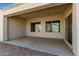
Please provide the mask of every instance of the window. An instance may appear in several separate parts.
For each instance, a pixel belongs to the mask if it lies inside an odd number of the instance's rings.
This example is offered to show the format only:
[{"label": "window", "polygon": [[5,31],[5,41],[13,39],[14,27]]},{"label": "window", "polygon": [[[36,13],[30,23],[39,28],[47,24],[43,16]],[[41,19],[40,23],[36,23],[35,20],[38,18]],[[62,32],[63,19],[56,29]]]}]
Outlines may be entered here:
[{"label": "window", "polygon": [[35,32],[41,32],[41,26],[40,22],[39,22],[35,24]]},{"label": "window", "polygon": [[46,21],[46,32],[52,32],[52,21],[48,21],[47,23]]},{"label": "window", "polygon": [[52,32],[60,32],[60,21],[53,21],[52,26]]},{"label": "window", "polygon": [[35,23],[31,23],[31,32],[35,32]]},{"label": "window", "polygon": [[59,20],[57,21],[50,21],[46,22],[46,32],[60,32],[60,21]]},{"label": "window", "polygon": [[35,22],[37,23],[31,23],[31,32],[41,32],[41,23],[39,22]]}]

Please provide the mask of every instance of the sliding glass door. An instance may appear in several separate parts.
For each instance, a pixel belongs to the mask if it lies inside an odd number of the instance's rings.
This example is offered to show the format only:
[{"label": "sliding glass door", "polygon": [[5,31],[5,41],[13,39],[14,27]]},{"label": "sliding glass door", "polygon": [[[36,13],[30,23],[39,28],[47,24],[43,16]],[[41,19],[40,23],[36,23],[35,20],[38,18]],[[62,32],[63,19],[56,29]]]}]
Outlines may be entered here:
[{"label": "sliding glass door", "polygon": [[71,16],[70,14],[66,20],[66,37],[68,42],[72,45],[72,13]]}]

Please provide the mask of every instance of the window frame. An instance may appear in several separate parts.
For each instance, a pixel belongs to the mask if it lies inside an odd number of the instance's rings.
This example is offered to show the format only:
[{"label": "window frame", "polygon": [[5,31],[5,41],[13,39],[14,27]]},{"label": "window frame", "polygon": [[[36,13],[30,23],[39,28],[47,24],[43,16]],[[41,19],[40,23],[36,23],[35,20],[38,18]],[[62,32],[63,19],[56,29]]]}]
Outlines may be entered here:
[{"label": "window frame", "polygon": [[[52,29],[53,31],[52,27],[53,28],[53,23],[59,23],[58,29],[59,29],[57,33],[61,32],[60,31],[60,20],[55,20],[53,21],[46,21],[45,24],[45,32],[53,32]],[[52,26],[51,27],[51,31],[47,31],[47,23],[51,23]],[[56,33],[56,32],[55,31],[55,33]]]},{"label": "window frame", "polygon": [[36,30],[35,25],[37,24],[41,24],[41,22],[32,22],[30,28],[31,30],[29,31],[33,32],[37,32],[34,30]]}]

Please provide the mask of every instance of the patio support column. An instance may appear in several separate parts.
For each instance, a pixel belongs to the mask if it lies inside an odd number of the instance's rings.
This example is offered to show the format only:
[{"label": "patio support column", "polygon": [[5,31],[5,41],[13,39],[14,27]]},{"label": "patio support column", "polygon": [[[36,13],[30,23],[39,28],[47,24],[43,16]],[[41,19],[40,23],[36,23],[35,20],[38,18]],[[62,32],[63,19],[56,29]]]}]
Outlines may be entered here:
[{"label": "patio support column", "polygon": [[3,16],[0,10],[0,41],[3,41]]},{"label": "patio support column", "polygon": [[3,22],[3,41],[9,40],[8,39],[8,28],[7,24],[8,26],[8,21],[7,17],[2,18],[4,19]]},{"label": "patio support column", "polygon": [[73,42],[73,46],[72,44],[73,48],[73,51],[74,55],[75,55],[79,56],[79,4],[77,3],[75,4],[74,2],[73,7],[72,20],[72,36],[73,40],[72,38]]}]

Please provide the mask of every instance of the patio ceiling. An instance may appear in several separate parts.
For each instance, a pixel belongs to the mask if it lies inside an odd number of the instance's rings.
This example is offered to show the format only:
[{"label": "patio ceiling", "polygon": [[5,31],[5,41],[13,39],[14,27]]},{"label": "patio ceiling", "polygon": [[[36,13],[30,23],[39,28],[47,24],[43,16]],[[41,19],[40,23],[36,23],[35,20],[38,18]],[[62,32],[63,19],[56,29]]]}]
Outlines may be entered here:
[{"label": "patio ceiling", "polygon": [[45,9],[32,12],[28,13],[20,14],[22,15],[17,15],[17,17],[25,18],[26,19],[33,18],[46,16],[50,15],[59,14],[63,14],[64,13],[66,9],[70,4],[66,4],[64,5],[51,8],[49,8]]}]

